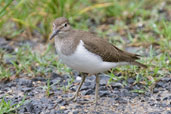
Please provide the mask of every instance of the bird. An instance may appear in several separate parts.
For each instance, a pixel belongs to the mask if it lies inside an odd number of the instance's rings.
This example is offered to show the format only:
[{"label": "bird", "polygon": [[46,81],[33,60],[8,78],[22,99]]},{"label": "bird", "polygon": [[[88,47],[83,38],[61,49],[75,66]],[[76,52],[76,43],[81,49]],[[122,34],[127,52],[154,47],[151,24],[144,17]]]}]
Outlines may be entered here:
[{"label": "bird", "polygon": [[62,62],[72,69],[73,69],[82,73],[82,77],[81,82],[74,95],[69,99],[72,100],[76,100],[78,96],[80,89],[84,82],[87,76],[93,75],[97,76],[96,77],[95,100],[93,101],[97,104],[99,96],[98,97],[98,92],[100,79],[98,75],[96,74],[101,73],[102,73],[113,68],[115,68],[124,65],[135,65],[140,67],[147,68],[147,65],[141,63],[137,61],[136,60],[140,59],[140,55],[127,52],[122,50],[105,40],[90,32],[85,31],[81,30],[73,29],[67,18],[63,17],[59,17],[54,20],[53,25],[52,34],[50,35],[50,39],[51,41],[54,37],[55,47],[58,55]]}]

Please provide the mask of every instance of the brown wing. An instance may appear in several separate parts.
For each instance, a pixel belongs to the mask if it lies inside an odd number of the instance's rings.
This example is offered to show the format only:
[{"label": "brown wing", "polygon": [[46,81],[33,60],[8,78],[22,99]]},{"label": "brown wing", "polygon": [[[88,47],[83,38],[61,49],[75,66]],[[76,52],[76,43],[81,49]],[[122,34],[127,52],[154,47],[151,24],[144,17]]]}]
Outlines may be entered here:
[{"label": "brown wing", "polygon": [[83,38],[80,39],[83,40],[85,48],[91,52],[92,52],[102,57],[103,60],[107,62],[133,62],[137,59],[139,59],[139,55],[126,52],[127,51],[123,51],[103,39],[99,38],[98,37],[94,35],[89,33],[87,36],[87,34],[83,34],[86,35],[85,39],[83,35]]}]

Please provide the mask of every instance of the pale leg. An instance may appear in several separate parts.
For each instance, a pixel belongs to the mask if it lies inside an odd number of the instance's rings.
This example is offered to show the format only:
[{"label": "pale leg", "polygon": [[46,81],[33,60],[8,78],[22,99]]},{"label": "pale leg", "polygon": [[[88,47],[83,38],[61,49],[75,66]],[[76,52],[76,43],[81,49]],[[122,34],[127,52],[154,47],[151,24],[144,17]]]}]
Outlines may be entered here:
[{"label": "pale leg", "polygon": [[96,83],[95,96],[95,103],[97,104],[98,99],[98,95],[99,91],[98,93],[99,89],[99,86],[100,78],[97,74],[96,77]]},{"label": "pale leg", "polygon": [[86,77],[85,75],[82,75],[82,79],[80,84],[79,85],[79,86],[76,91],[74,95],[74,96],[69,99],[68,100],[68,101],[73,100],[75,101],[77,98],[82,85],[83,85],[84,82]]}]

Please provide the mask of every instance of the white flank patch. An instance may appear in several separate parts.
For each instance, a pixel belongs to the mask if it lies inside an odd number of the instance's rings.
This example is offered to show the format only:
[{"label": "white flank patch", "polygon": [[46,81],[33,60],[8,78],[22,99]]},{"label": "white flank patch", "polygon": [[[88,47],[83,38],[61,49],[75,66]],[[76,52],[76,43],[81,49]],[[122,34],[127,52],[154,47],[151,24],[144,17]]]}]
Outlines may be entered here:
[{"label": "white flank patch", "polygon": [[63,62],[64,63],[73,69],[74,69],[80,72],[88,73],[93,74],[103,72],[117,66],[129,64],[126,62],[116,62],[118,63],[112,62],[104,62],[101,57],[95,54],[88,51],[84,46],[84,41],[83,43],[82,39],[77,47],[76,51],[71,55],[70,56],[66,56],[61,53],[58,53],[60,57],[60,58]]}]

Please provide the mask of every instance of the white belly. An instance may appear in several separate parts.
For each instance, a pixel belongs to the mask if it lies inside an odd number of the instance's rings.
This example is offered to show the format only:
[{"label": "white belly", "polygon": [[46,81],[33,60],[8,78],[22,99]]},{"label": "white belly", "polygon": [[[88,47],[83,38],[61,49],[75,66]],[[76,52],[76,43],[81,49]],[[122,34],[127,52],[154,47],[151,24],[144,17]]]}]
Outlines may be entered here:
[{"label": "white belly", "polygon": [[110,62],[106,62],[102,61],[101,57],[95,54],[88,51],[83,45],[84,45],[83,41],[80,41],[79,45],[78,45],[76,50],[73,54],[68,56],[64,55],[58,50],[58,53],[60,58],[63,62],[63,63],[67,65],[73,69],[78,71],[80,72],[89,73],[91,74],[103,72],[119,65],[124,65],[128,63],[124,62],[120,62],[118,63]]}]

